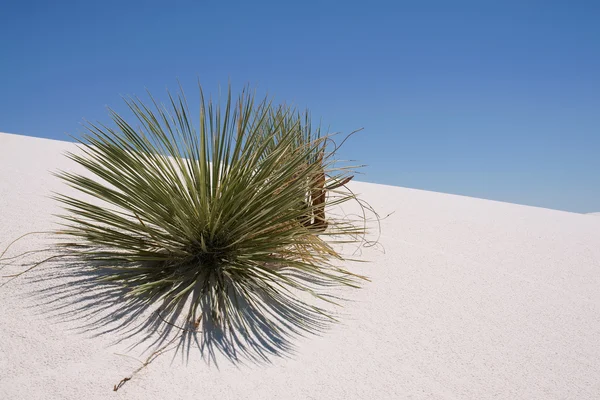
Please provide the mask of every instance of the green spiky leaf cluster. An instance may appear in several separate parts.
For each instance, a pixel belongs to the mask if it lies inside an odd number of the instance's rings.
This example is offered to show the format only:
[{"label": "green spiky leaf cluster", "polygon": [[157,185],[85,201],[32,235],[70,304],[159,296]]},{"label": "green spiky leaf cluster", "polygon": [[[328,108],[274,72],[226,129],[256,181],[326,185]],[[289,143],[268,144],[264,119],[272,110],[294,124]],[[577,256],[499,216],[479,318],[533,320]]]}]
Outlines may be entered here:
[{"label": "green spiky leaf cluster", "polygon": [[[192,121],[192,114],[183,95],[170,96],[167,106],[152,99],[149,106],[135,97],[125,100],[138,121],[132,124],[111,110],[112,127],[90,123],[80,139],[80,151],[67,155],[88,171],[84,174],[61,171],[58,176],[84,196],[59,194],[55,197],[64,205],[61,247],[104,272],[96,278],[102,282],[119,285],[126,289],[128,297],[147,304],[158,303],[165,314],[181,312],[183,306],[188,323],[210,317],[212,322],[225,329],[251,329],[245,310],[251,308],[269,320],[301,326],[307,323],[309,313],[323,314],[323,309],[303,300],[302,292],[327,301],[321,289],[337,285],[355,286],[360,278],[339,267],[344,258],[334,249],[336,242],[353,242],[365,232],[363,226],[327,215],[326,211],[356,197],[338,187],[348,176],[348,170],[334,167],[334,150],[329,139],[312,127],[308,115],[286,106],[273,105],[267,98],[259,102],[245,90],[236,101],[229,90],[226,100],[221,103],[206,101],[200,88],[199,120]],[[290,304],[295,311],[278,316],[277,311]],[[326,191],[328,202],[322,203]]]}]

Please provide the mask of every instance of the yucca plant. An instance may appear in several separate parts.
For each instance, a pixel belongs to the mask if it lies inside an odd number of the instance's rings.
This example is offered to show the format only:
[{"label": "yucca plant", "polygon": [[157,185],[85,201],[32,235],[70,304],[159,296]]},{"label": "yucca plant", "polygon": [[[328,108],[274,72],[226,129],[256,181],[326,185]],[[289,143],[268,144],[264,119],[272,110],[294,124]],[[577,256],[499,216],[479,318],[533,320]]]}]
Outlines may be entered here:
[{"label": "yucca plant", "polygon": [[84,174],[62,171],[56,175],[83,196],[60,194],[54,196],[64,207],[58,245],[60,252],[98,272],[93,277],[95,284],[118,286],[125,294],[124,302],[157,306],[160,320],[193,334],[203,326],[207,335],[210,327],[234,338],[234,342],[244,347],[239,332],[246,338],[253,336],[264,345],[268,342],[259,332],[267,329],[272,343],[283,340],[283,331],[313,331],[333,316],[308,298],[332,302],[334,297],[326,289],[335,286],[357,286],[362,277],[341,267],[345,259],[336,249],[337,244],[359,242],[365,232],[365,224],[345,218],[334,218],[327,213],[343,203],[356,199],[353,193],[342,188],[350,179],[351,168],[335,167],[336,147],[329,136],[324,136],[312,126],[309,115],[283,105],[273,105],[267,98],[259,102],[246,89],[235,102],[229,90],[224,102],[206,101],[200,87],[199,123],[195,124],[183,93],[169,97],[168,105],[159,104],[152,98],[149,106],[136,97],[125,100],[137,120],[136,127],[114,111],[110,111],[114,127],[89,123],[86,132],[79,139],[80,151],[66,155],[88,171]]}]

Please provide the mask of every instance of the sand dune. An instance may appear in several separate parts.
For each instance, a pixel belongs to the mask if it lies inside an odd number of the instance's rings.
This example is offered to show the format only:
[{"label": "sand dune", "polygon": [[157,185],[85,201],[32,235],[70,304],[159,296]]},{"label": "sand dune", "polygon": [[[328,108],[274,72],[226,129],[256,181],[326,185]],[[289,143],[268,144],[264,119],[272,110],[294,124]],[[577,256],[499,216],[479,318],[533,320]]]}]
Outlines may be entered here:
[{"label": "sand dune", "polygon": [[[364,248],[361,257],[372,262],[351,268],[373,280],[360,290],[346,292],[349,298],[342,323],[321,335],[298,339],[295,355],[273,359],[270,365],[235,365],[222,359],[217,368],[192,351],[187,363],[166,353],[117,392],[112,392],[112,386],[139,366],[142,348],[127,352],[128,342],[113,344],[115,336],[81,331],[81,321],[66,321],[52,313],[53,304],[44,304],[36,291],[57,283],[31,282],[34,277],[16,280],[0,288],[0,399],[183,399],[187,398],[224,399],[588,399],[600,399],[600,220],[585,215],[391,186],[352,182],[352,187],[382,215],[392,214],[382,222],[381,247]],[[0,249],[25,232],[51,229],[56,206],[48,194],[65,189],[48,171],[75,168],[61,153],[76,148],[70,143],[0,133]],[[15,246],[14,253],[44,246],[41,238],[33,237]]]}]

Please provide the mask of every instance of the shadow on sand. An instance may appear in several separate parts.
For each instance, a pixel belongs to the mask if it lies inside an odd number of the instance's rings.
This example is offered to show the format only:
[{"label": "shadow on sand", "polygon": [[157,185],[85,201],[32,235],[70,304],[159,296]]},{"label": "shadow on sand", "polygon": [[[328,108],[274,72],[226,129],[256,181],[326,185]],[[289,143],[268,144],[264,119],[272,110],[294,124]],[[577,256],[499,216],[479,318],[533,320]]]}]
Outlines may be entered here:
[{"label": "shadow on sand", "polygon": [[[35,308],[48,317],[67,324],[71,330],[96,336],[110,335],[114,345],[125,343],[129,352],[143,345],[142,353],[173,351],[173,360],[179,354],[186,363],[193,350],[197,349],[205,361],[218,367],[218,361],[224,358],[235,364],[256,363],[270,363],[273,357],[290,357],[294,355],[295,343],[301,336],[322,334],[334,323],[332,307],[325,309],[301,300],[292,291],[278,296],[258,294],[263,301],[259,306],[245,301],[243,296],[237,296],[239,314],[235,324],[225,329],[215,324],[213,318],[200,318],[194,323],[186,323],[187,307],[185,302],[180,302],[177,307],[164,314],[160,302],[148,302],[129,295],[127,290],[118,284],[100,281],[105,273],[101,267],[81,264],[65,257],[48,261],[23,277],[30,288],[24,295],[35,299]],[[202,298],[199,308],[203,315],[210,315],[210,299]],[[312,280],[316,288],[324,289],[314,278],[303,276],[306,281]],[[322,295],[333,301],[345,300],[340,297]]]}]

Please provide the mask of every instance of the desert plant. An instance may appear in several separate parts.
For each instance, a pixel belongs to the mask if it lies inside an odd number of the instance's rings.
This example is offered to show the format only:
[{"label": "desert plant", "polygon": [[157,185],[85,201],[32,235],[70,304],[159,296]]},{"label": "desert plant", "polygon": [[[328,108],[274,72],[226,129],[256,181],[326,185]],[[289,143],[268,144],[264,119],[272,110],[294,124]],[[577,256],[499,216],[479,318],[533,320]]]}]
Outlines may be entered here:
[{"label": "desert plant", "polygon": [[116,285],[125,292],[125,301],[148,305],[157,304],[161,320],[184,322],[183,329],[195,330],[203,320],[226,332],[253,332],[259,322],[275,332],[283,328],[312,330],[325,318],[333,318],[324,308],[305,300],[305,295],[328,302],[334,301],[324,289],[337,285],[357,287],[362,278],[339,266],[345,259],[336,249],[337,243],[357,243],[365,232],[364,224],[345,218],[332,218],[326,211],[356,198],[352,192],[340,189],[351,179],[349,167],[335,167],[336,148],[331,139],[312,126],[309,115],[284,105],[275,106],[267,99],[257,102],[254,96],[246,89],[235,102],[229,90],[225,103],[206,101],[200,87],[199,125],[195,125],[183,92],[175,96],[169,95],[168,105],[159,104],[152,97],[150,106],[136,97],[125,100],[140,126],[136,128],[114,111],[109,111],[115,126],[87,123],[87,132],[79,138],[80,151],[66,154],[87,171],[81,174],[64,171],[55,174],[80,195],[56,194],[55,198],[63,205],[62,228],[56,231],[60,253],[87,265],[96,271],[94,282],[101,285]]}]

